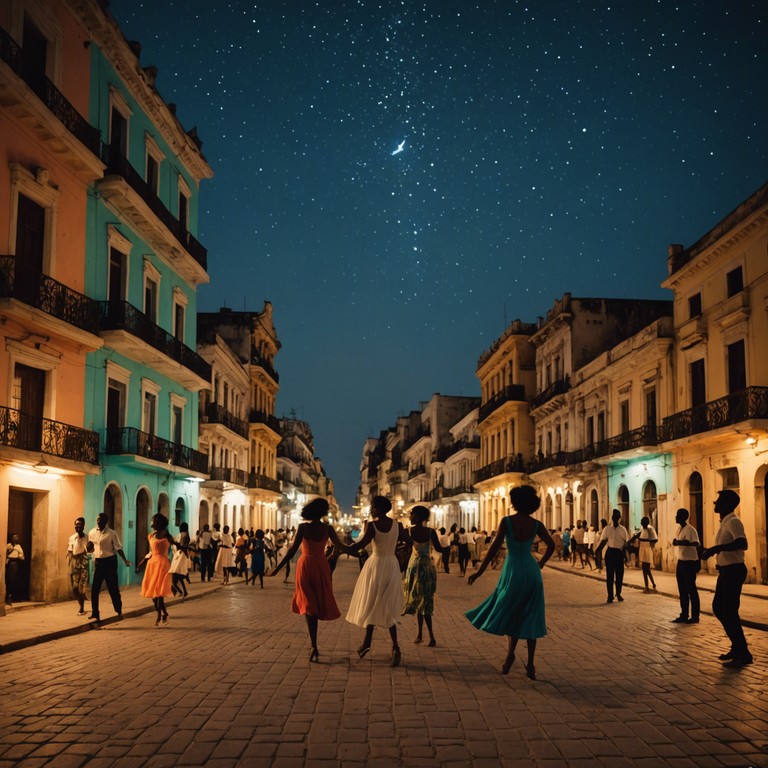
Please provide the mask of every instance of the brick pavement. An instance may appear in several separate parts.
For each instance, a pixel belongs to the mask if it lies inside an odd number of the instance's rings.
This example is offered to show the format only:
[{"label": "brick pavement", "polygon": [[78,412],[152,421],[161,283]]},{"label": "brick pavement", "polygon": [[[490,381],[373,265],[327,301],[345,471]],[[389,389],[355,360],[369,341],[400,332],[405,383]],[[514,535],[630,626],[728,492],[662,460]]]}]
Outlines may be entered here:
[{"label": "brick pavement", "polygon": [[[320,625],[321,664],[308,665],[309,646],[303,621],[289,612],[291,586],[273,578],[264,591],[239,584],[172,607],[169,627],[155,630],[152,615],[140,615],[99,629],[0,655],[0,766],[207,766],[345,767],[432,766],[551,766],[683,768],[750,765],[768,768],[768,703],[765,691],[768,632],[746,630],[757,663],[738,671],[723,670],[716,657],[726,645],[719,623],[706,615],[699,625],[671,625],[678,605],[669,597],[628,590],[625,604],[604,604],[604,584],[549,568],[545,570],[549,635],[539,643],[538,682],[528,682],[519,661],[505,678],[498,670],[505,653],[504,640],[475,631],[461,614],[491,591],[497,574],[489,572],[470,589],[457,575],[440,575],[435,622],[438,648],[412,645],[416,620],[405,616],[400,626],[403,667],[390,668],[387,631],[377,631],[371,653],[361,661],[353,654],[363,632],[341,620]],[[340,608],[347,608],[357,564],[341,559],[335,580]]]}]

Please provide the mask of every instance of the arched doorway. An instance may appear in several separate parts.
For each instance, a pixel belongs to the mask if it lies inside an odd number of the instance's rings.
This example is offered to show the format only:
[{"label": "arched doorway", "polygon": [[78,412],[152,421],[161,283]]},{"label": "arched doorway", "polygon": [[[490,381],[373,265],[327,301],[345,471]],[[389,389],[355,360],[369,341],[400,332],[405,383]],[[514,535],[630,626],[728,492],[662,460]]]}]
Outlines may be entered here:
[{"label": "arched doorway", "polygon": [[122,540],[123,536],[123,500],[119,485],[116,483],[110,483],[105,487],[102,510],[108,517],[108,525],[116,531]]},{"label": "arched doorway", "polygon": [[198,523],[198,527],[201,531],[205,525],[211,525],[210,514],[209,506],[207,500],[201,500],[199,507]]},{"label": "arched doorway", "polygon": [[134,563],[137,565],[145,558],[149,551],[148,535],[149,529],[149,521],[151,506],[151,500],[149,494],[143,487],[137,494],[136,501],[136,518],[135,523],[136,534]]},{"label": "arched doorway", "polygon": [[632,532],[630,525],[630,498],[628,488],[623,484],[618,487],[618,495],[617,507],[621,514],[621,524],[625,526],[630,533]]},{"label": "arched doorway", "polygon": [[165,493],[160,493],[158,497],[157,508],[157,512],[164,515],[170,522],[170,504],[168,495]]},{"label": "arched doorway", "polygon": [[592,489],[590,493],[590,524],[594,527],[595,531],[600,532],[601,528],[599,522],[600,519],[599,514],[599,498],[596,489]]},{"label": "arched doorway", "polygon": [[573,523],[574,517],[574,500],[572,492],[570,490],[565,493],[565,515],[569,525]]},{"label": "arched doorway", "polygon": [[705,529],[703,515],[703,486],[701,474],[697,472],[693,472],[690,477],[688,483],[688,500],[689,522],[697,531],[701,544],[706,546],[715,542],[707,542],[705,538]]},{"label": "arched doorway", "polygon": [[657,495],[656,484],[651,480],[647,480],[643,487],[642,496],[642,510],[643,516],[649,518],[651,526],[658,531]]},{"label": "arched doorway", "polygon": [[174,524],[177,529],[180,527],[181,523],[185,521],[185,502],[183,498],[179,497],[176,501],[174,515]]},{"label": "arched doorway", "polygon": [[221,524],[219,503],[214,502],[213,509],[213,524],[217,523]]}]

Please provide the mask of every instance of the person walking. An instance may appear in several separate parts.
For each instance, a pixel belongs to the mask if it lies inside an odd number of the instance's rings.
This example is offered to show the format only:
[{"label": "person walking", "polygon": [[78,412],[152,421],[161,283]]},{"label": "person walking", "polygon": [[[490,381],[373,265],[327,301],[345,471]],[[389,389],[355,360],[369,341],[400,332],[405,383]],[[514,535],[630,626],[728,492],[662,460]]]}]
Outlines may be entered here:
[{"label": "person walking", "polygon": [[436,531],[426,525],[430,515],[429,509],[423,506],[414,506],[410,513],[411,528],[409,534],[412,544],[412,551],[407,567],[404,581],[405,601],[404,615],[417,615],[418,634],[414,641],[417,645],[423,641],[423,626],[426,622],[429,639],[429,647],[437,646],[433,630],[432,617],[434,610],[434,596],[437,585],[437,571],[431,555],[432,549],[440,553],[444,551],[437,536]]},{"label": "person walking", "polygon": [[612,523],[603,529],[597,551],[601,552],[606,546],[606,552],[603,560],[606,572],[607,603],[614,603],[614,584],[616,598],[619,602],[623,602],[622,591],[624,571],[624,551],[629,539],[628,530],[620,523],[621,517],[621,512],[615,508],[612,512]]},{"label": "person walking", "polygon": [[387,516],[392,508],[391,502],[384,496],[375,496],[371,501],[370,513],[372,520],[367,523],[362,537],[346,551],[352,554],[364,548],[370,542],[372,546],[372,555],[367,559],[360,572],[354,589],[346,619],[350,623],[365,628],[365,637],[357,652],[361,659],[370,651],[375,626],[388,627],[392,643],[391,666],[396,667],[401,663],[402,655],[398,644],[396,621],[403,614],[404,599],[400,567],[395,552],[399,540],[409,542],[407,533],[400,523]]},{"label": "person walking", "polygon": [[188,526],[188,523],[182,522],[179,526],[179,536],[172,554],[172,558],[170,569],[172,583],[171,590],[173,595],[180,595],[182,598],[182,603],[188,596],[188,592],[186,584],[190,567],[189,548],[191,543]]},{"label": "person walking", "polygon": [[[506,675],[514,662],[517,643],[521,638],[527,641],[528,656],[526,670],[528,678],[535,681],[535,656],[537,639],[546,635],[545,604],[541,570],[554,552],[555,544],[545,526],[531,516],[540,506],[540,499],[532,485],[523,485],[510,489],[510,502],[518,514],[502,518],[493,542],[477,572],[469,577],[468,584],[472,585],[484,572],[502,545],[506,543],[507,555],[494,592],[482,603],[465,614],[474,627],[488,633],[508,636],[508,651],[501,673]],[[537,537],[544,541],[547,548],[538,562],[532,553],[533,543]]]},{"label": "person walking", "polygon": [[141,589],[141,596],[152,599],[156,612],[155,627],[166,626],[168,622],[169,616],[165,603],[165,598],[172,595],[169,553],[171,545],[177,545],[168,531],[168,520],[162,513],[157,513],[152,517],[151,524],[153,531],[148,537],[150,551],[144,562],[145,566]]},{"label": "person walking", "polygon": [[676,515],[676,521],[679,527],[672,543],[677,549],[677,558],[676,575],[681,609],[679,616],[672,620],[672,623],[700,623],[700,600],[696,584],[697,574],[700,568],[699,552],[700,544],[698,533],[695,528],[688,523],[689,511],[684,508],[678,508]]},{"label": "person walking", "polygon": [[470,557],[469,540],[465,530],[462,526],[458,532],[458,561],[461,577],[466,576],[466,572]]},{"label": "person walking", "polygon": [[213,570],[212,556],[213,552],[212,545],[212,534],[208,524],[204,524],[202,531],[199,538],[198,549],[200,560],[201,581],[205,582],[207,576],[210,583]]},{"label": "person walking", "polygon": [[20,596],[22,570],[24,566],[25,556],[17,534],[12,533],[7,544],[6,549],[5,582],[6,586],[5,605],[11,605],[13,600]]},{"label": "person walking", "polygon": [[[250,580],[254,586],[258,576],[260,582],[260,586],[263,590],[264,584],[266,547],[264,530],[258,529],[250,542],[250,552],[251,558],[250,569],[251,573]],[[246,573],[246,585],[248,582],[248,576]]]},{"label": "person walking", "polygon": [[303,507],[301,515],[305,522],[300,524],[291,545],[269,576],[273,577],[288,563],[301,546],[302,553],[295,570],[295,584],[291,607],[294,613],[305,616],[311,644],[310,662],[319,663],[319,653],[317,637],[319,620],[328,621],[338,619],[341,615],[333,594],[331,571],[324,551],[329,539],[339,550],[347,550],[332,526],[321,519],[328,513],[329,503],[325,498],[317,497]]},{"label": "person walking", "polygon": [[740,496],[730,488],[718,492],[718,497],[714,504],[715,511],[720,517],[720,525],[714,546],[704,549],[701,554],[702,561],[716,554],[718,575],[712,607],[713,613],[721,623],[731,643],[731,649],[719,657],[727,668],[740,668],[754,662],[744,634],[739,614],[741,591],[747,575],[747,569],[744,562],[748,544],[743,523],[735,513],[740,503]]},{"label": "person walking", "polygon": [[225,525],[220,535],[218,550],[215,567],[215,572],[222,575],[222,581],[223,585],[229,585],[230,581],[231,570],[234,566],[233,538],[229,532],[229,526]]},{"label": "person walking", "polygon": [[94,555],[94,572],[91,593],[91,612],[89,619],[100,622],[99,603],[99,595],[103,583],[106,583],[114,609],[119,619],[122,619],[122,600],[118,584],[117,561],[118,556],[122,559],[125,565],[130,568],[132,564],[125,556],[120,538],[116,531],[109,527],[107,514],[102,512],[97,516],[96,527],[89,532],[88,552]]},{"label": "person walking", "polygon": [[450,558],[451,538],[444,527],[439,528],[439,540],[443,550],[441,555],[443,571],[448,575],[450,572]]},{"label": "person walking", "polygon": [[85,615],[85,608],[86,592],[89,580],[89,571],[88,538],[84,532],[85,522],[84,518],[78,517],[74,522],[75,533],[70,536],[67,546],[67,558],[71,590],[79,605],[78,615]]},{"label": "person walking", "polygon": [[649,593],[657,589],[656,584],[651,571],[653,560],[653,549],[658,539],[656,531],[650,524],[650,520],[646,515],[641,520],[641,531],[630,539],[630,543],[634,540],[638,540],[639,546],[638,559],[641,565],[644,582],[644,593]]}]

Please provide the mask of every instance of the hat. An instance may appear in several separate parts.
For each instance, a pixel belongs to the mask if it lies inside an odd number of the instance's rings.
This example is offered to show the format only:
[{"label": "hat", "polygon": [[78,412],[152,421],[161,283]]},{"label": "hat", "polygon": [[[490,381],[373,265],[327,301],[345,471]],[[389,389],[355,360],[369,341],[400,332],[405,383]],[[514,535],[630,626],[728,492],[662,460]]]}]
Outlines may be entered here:
[{"label": "hat", "polygon": [[737,492],[731,489],[723,489],[718,492],[718,500],[726,504],[731,511],[735,510],[740,505],[740,498]]}]

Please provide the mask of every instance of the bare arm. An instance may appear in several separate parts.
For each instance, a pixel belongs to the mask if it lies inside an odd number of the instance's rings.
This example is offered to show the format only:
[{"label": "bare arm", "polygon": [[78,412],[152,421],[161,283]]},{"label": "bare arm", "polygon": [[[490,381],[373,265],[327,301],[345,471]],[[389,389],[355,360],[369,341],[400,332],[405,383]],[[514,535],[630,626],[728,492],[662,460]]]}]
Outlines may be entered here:
[{"label": "bare arm", "polygon": [[490,563],[495,557],[500,549],[504,541],[506,524],[503,518],[495,535],[495,537],[488,550],[483,561],[477,571],[468,578],[467,582],[470,586],[476,579],[480,577]]},{"label": "bare arm", "polygon": [[450,551],[450,547],[443,547],[440,543],[439,538],[435,529],[430,529],[431,531],[430,538],[432,547],[439,553],[443,554]]},{"label": "bare arm", "polygon": [[703,550],[701,554],[701,559],[708,559],[710,556],[718,554],[720,552],[729,551],[748,550],[748,543],[746,538],[742,537],[730,542],[712,546]]},{"label": "bare arm", "polygon": [[298,550],[303,538],[303,534],[302,525],[299,525],[293,541],[288,551],[278,564],[268,575],[271,577],[276,575],[287,561],[288,563]]},{"label": "bare arm", "polygon": [[539,561],[539,566],[542,570],[546,563],[551,557],[555,549],[554,541],[549,533],[541,523],[538,523],[538,532],[539,538],[545,542],[546,546],[546,550],[543,556]]},{"label": "bare arm", "polygon": [[373,530],[374,526],[371,522],[367,522],[363,536],[354,544],[347,548],[347,554],[353,555],[357,553],[370,543],[373,539],[374,534]]},{"label": "bare arm", "polygon": [[339,551],[349,554],[350,547],[344,544],[339,537],[335,529],[330,525],[328,525],[329,537],[333,544]]}]

